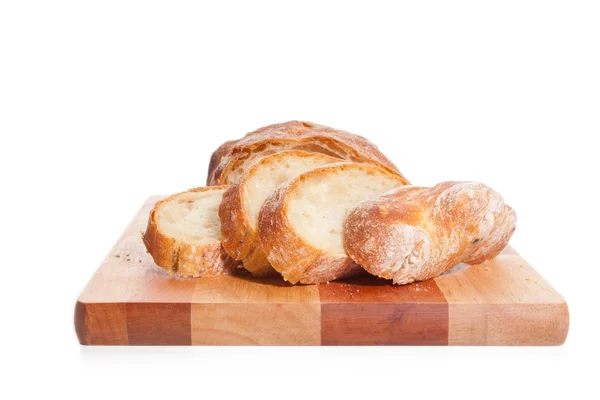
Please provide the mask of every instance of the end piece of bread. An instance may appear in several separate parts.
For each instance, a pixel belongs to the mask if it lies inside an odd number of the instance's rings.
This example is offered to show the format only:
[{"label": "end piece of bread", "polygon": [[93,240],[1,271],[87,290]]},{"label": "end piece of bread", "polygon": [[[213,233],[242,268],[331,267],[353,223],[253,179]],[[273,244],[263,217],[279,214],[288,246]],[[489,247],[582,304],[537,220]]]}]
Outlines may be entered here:
[{"label": "end piece of bread", "polygon": [[265,200],[284,182],[300,174],[315,168],[342,160],[317,153],[309,153],[301,151],[286,151],[264,157],[250,167],[241,180],[239,184],[231,185],[224,194],[219,210],[219,216],[221,223],[222,244],[226,252],[232,257],[243,262],[243,267],[256,276],[277,275],[276,271],[272,268],[263,251],[258,234],[258,214]]},{"label": "end piece of bread", "polygon": [[516,217],[514,210],[505,203],[499,194],[483,184],[474,182],[445,182],[430,188],[406,186],[358,204],[350,210],[344,224],[344,247],[348,255],[370,273],[391,280],[396,284],[405,284],[435,277],[460,263],[479,264],[498,255],[507,244],[515,229]]},{"label": "end piece of bread", "polygon": [[348,210],[358,202],[375,197],[393,188],[405,185],[405,180],[401,177],[369,164],[343,163],[335,163],[306,172],[282,184],[265,202],[259,214],[259,234],[263,248],[271,265],[290,283],[323,283],[358,273],[363,270],[347,256],[343,247],[342,232],[343,220]]},{"label": "end piece of bread", "polygon": [[176,194],[156,203],[150,214],[147,228],[142,237],[145,245],[157,265],[172,274],[177,274],[184,277],[197,277],[205,275],[218,275],[234,273],[237,269],[237,262],[227,255],[221,245],[221,236],[218,209],[227,186],[213,186],[192,189],[186,192]]},{"label": "end piece of bread", "polygon": [[401,177],[408,183],[394,164],[372,143],[363,137],[339,130],[303,121],[291,121],[284,123],[270,125],[249,133],[241,139],[224,143],[213,154],[209,168],[208,185],[237,184],[247,169],[260,158],[268,155],[287,150],[297,150],[320,153],[352,162],[373,164]]}]

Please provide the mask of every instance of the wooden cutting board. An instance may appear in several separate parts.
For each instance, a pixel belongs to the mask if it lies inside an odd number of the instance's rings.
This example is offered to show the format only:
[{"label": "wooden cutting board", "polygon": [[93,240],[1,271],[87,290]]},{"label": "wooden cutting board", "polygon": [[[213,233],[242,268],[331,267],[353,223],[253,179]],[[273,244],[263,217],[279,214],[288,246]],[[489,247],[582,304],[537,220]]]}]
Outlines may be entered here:
[{"label": "wooden cutting board", "polygon": [[75,309],[75,329],[81,344],[90,345],[559,345],[565,341],[570,323],[566,301],[523,258],[510,248],[490,262],[476,266],[458,266],[448,273],[435,279],[403,286],[393,286],[387,281],[366,275],[347,280],[318,285],[291,285],[280,279],[259,279],[246,275],[182,279],[171,276],[156,266],[142,244],[140,234],[145,228],[149,211],[160,197],[151,197],[143,206],[79,297]]}]

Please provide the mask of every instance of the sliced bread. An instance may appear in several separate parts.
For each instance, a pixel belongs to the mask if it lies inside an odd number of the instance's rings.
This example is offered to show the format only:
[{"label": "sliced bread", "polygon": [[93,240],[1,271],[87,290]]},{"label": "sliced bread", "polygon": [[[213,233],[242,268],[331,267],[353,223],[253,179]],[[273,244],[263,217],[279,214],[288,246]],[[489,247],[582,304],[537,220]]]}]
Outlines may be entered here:
[{"label": "sliced bread", "polygon": [[407,183],[409,182],[401,175],[398,169],[386,156],[381,153],[375,145],[363,137],[339,130],[311,123],[300,121],[291,121],[261,128],[236,141],[226,142],[213,153],[209,168],[208,185],[233,184],[238,183],[247,169],[257,160],[268,155],[287,150],[299,150],[320,153],[358,163],[367,163],[379,166],[391,173],[398,175]]},{"label": "sliced bread", "polygon": [[342,232],[343,220],[348,210],[358,202],[375,197],[394,188],[402,186],[406,183],[405,179],[373,165],[350,163],[336,163],[309,171],[283,183],[265,202],[259,214],[259,234],[262,246],[271,265],[290,283],[321,283],[352,275],[363,270],[346,255],[343,247]]},{"label": "sliced bread", "polygon": [[264,157],[251,166],[241,179],[239,184],[231,185],[224,194],[219,210],[219,216],[221,223],[222,246],[231,257],[243,261],[243,267],[256,276],[264,276],[277,274],[268,261],[262,249],[258,234],[258,214],[265,200],[285,181],[309,170],[342,160],[317,153],[309,153],[301,151],[286,151]]},{"label": "sliced bread", "polygon": [[186,277],[197,277],[205,275],[214,275],[231,274],[237,270],[237,262],[227,255],[221,245],[221,237],[220,222],[218,216],[218,208],[227,186],[213,186],[196,188],[182,193],[176,194],[157,202],[150,214],[147,228],[143,236],[143,242],[157,265],[171,273]]}]

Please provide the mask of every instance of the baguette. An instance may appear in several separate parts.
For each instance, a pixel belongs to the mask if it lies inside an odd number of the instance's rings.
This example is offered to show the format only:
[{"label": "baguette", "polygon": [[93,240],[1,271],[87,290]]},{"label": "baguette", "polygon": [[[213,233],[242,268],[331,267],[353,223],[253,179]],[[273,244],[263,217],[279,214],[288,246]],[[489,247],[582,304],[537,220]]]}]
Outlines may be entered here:
[{"label": "baguette", "polygon": [[370,273],[386,279],[392,279],[394,284],[404,284],[436,277],[459,263],[478,264],[495,257],[507,244],[515,229],[516,217],[514,210],[505,203],[499,194],[481,183],[469,182],[445,182],[430,188],[410,186],[395,189],[378,197],[357,204],[349,212],[343,227],[344,247],[348,255]]},{"label": "baguette", "polygon": [[233,274],[237,269],[237,262],[228,256],[221,246],[220,224],[217,210],[227,186],[214,186],[196,188],[182,193],[178,193],[156,203],[150,214],[146,231],[142,236],[143,242],[157,265],[170,273],[185,277],[197,277],[205,275],[212,275]]},{"label": "baguette", "polygon": [[281,184],[287,180],[314,168],[340,161],[339,159],[316,153],[309,153],[301,151],[287,151],[264,157],[251,166],[242,178],[239,184],[232,185],[225,191],[219,210],[219,216],[221,223],[222,244],[226,252],[233,258],[243,261],[243,267],[256,276],[278,275],[276,271],[272,268],[263,251],[258,234],[258,214],[266,198]]},{"label": "baguette", "polygon": [[291,121],[285,123],[270,125],[257,130],[236,141],[226,142],[213,153],[208,174],[207,185],[235,184],[239,182],[244,173],[253,162],[267,155],[286,150],[299,150],[320,153],[353,162],[373,164],[401,177],[408,184],[396,166],[379,151],[376,146],[363,137],[339,130],[311,123],[298,121]]},{"label": "baguette", "polygon": [[362,200],[372,198],[393,188],[404,185],[406,181],[400,175],[390,173],[378,167],[367,164],[345,163],[336,163],[311,170],[285,182],[266,200],[259,214],[259,234],[261,243],[271,265],[290,283],[322,283],[358,273],[363,270],[346,255],[343,248],[342,233],[343,218],[350,207]]}]

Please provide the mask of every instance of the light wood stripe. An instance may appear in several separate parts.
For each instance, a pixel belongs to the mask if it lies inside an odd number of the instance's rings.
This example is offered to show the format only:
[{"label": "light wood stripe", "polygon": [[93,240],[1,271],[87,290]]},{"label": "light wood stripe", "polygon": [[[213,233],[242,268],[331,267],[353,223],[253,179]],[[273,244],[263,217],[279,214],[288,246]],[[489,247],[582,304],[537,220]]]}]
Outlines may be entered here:
[{"label": "light wood stripe", "polygon": [[233,304],[221,303],[216,304],[204,303],[193,303],[191,316],[192,326],[192,345],[216,345],[221,344],[234,345],[320,345],[321,317],[321,306],[316,303],[237,303]]},{"label": "light wood stripe", "polygon": [[235,276],[208,277],[196,280],[192,309],[192,344],[218,344],[247,345],[251,344],[270,345],[320,345],[321,313],[318,287],[308,285],[292,285],[279,278],[259,279],[246,274]]},{"label": "light wood stripe", "polygon": [[434,279],[449,304],[449,336],[448,341],[450,345],[540,345],[561,344],[565,341],[569,325],[569,315],[565,301],[559,293],[520,256],[514,251],[507,254],[501,254],[492,261],[476,266],[459,266],[450,273]]}]

